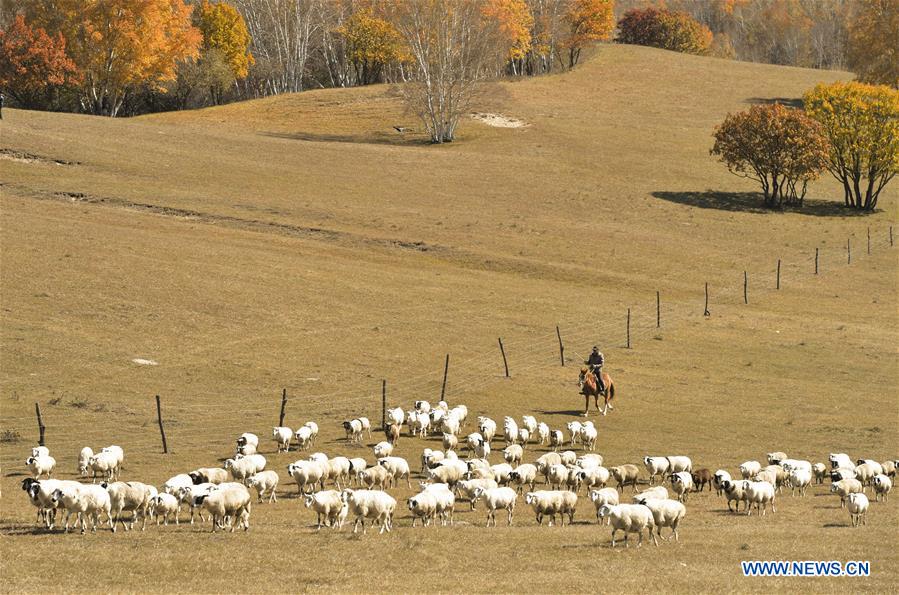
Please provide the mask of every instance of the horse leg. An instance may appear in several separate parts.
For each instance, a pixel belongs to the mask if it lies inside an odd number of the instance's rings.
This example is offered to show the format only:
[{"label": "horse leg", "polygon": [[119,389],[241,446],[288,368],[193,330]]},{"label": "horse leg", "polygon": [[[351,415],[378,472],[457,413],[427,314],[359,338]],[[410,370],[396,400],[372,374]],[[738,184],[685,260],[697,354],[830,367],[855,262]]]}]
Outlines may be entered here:
[{"label": "horse leg", "polygon": [[585,410],[583,414],[584,418],[588,416],[589,406],[589,394],[584,393],[585,399]]}]

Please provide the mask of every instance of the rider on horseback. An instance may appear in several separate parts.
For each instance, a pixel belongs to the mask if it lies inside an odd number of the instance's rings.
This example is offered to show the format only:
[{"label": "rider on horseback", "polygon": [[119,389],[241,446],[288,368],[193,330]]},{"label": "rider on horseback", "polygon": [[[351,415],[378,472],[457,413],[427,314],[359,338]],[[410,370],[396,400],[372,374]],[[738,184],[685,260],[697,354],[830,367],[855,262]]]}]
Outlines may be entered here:
[{"label": "rider on horseback", "polygon": [[603,354],[599,351],[597,346],[593,346],[592,351],[590,355],[585,363],[593,374],[596,380],[598,389],[601,393],[605,391],[605,387],[602,380],[602,367],[604,363],[604,359]]}]

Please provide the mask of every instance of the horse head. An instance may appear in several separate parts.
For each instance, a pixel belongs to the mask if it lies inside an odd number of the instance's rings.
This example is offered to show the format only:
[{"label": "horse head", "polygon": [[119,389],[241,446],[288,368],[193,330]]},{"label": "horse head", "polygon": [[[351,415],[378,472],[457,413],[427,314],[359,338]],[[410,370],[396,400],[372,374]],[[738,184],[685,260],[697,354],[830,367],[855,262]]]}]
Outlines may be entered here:
[{"label": "horse head", "polygon": [[580,371],[577,383],[579,388],[583,388],[588,372],[588,368],[582,367]]}]

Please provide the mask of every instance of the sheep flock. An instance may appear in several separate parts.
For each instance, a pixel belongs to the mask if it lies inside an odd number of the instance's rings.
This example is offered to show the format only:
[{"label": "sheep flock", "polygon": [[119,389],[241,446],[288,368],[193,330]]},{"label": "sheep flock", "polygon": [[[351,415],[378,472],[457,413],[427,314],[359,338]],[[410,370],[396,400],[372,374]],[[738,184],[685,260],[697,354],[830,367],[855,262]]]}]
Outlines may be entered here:
[{"label": "sheep flock", "polygon": [[[145,530],[149,520],[154,525],[210,523],[211,531],[249,529],[253,506],[281,506],[282,500],[295,494],[315,528],[366,533],[369,526],[384,534],[395,530],[398,516],[411,527],[446,527],[461,523],[454,518],[455,510],[484,511],[486,527],[516,524],[516,514],[533,514],[537,525],[572,525],[577,513],[611,532],[611,547],[635,534],[638,548],[646,537],[658,546],[661,541],[679,540],[690,499],[705,491],[715,495],[731,514],[766,518],[818,488],[827,490],[853,528],[867,525],[869,509],[887,504],[899,461],[853,458],[844,453],[832,453],[822,462],[791,458],[786,453],[772,450],[757,460],[731,461],[721,467],[700,467],[685,453],[645,455],[641,461],[608,461],[596,451],[601,436],[592,421],[570,421],[564,429],[554,429],[530,415],[496,421],[487,417],[471,418],[467,406],[416,401],[408,411],[398,406],[387,411],[384,439],[371,447],[371,457],[357,456],[366,437],[372,438],[372,424],[366,416],[342,421],[346,439],[333,442],[348,452],[333,456],[315,450],[320,427],[312,420],[296,430],[288,427],[272,427],[270,448],[251,431],[238,436],[234,453],[220,465],[181,470],[159,487],[127,477],[125,452],[120,446],[84,447],[77,456],[77,480],[59,479],[57,461],[45,446],[34,447],[24,463],[28,476],[20,486],[35,509],[37,525],[49,532],[116,530]],[[393,454],[399,440],[430,440],[418,460],[410,461]],[[301,452],[303,457],[275,470],[268,459],[290,452]],[[401,503],[390,492],[403,487],[414,492]]]}]

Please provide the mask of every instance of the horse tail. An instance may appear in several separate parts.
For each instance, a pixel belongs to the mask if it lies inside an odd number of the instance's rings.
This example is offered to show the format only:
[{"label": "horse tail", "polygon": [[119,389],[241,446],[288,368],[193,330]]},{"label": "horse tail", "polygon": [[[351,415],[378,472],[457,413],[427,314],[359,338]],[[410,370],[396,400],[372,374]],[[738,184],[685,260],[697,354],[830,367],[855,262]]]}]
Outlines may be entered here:
[{"label": "horse tail", "polygon": [[609,400],[610,400],[614,399],[615,395],[615,387],[614,382],[610,381],[609,392]]}]

